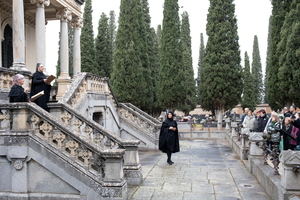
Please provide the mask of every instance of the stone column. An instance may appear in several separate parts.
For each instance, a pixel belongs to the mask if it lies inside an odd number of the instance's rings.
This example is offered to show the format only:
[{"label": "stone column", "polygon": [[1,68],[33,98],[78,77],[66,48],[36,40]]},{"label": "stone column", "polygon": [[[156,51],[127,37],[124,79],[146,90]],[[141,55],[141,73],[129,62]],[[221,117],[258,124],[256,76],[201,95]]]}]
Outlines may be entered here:
[{"label": "stone column", "polygon": [[129,185],[139,185],[141,184],[143,180],[143,176],[141,170],[141,165],[139,160],[138,147],[140,141],[124,141],[123,140],[122,145],[125,149],[124,162],[124,175]]},{"label": "stone column", "polygon": [[45,36],[46,32],[45,21],[45,11],[44,7],[47,6],[49,6],[50,2],[50,0],[31,0],[31,4],[36,4],[37,7],[36,12],[35,24],[36,23],[35,27],[36,39],[36,62],[39,63],[45,64],[45,53],[46,45]]},{"label": "stone column", "polygon": [[264,143],[263,134],[262,132],[250,132],[249,139],[250,143],[248,159],[249,167],[251,174],[253,171],[253,163],[255,159],[259,159],[263,160],[264,153],[262,148],[259,146],[263,141]]},{"label": "stone column", "polygon": [[24,11],[24,4],[23,0],[13,0],[13,51],[13,65],[12,69],[24,71],[28,71],[28,70],[25,66],[25,32]]},{"label": "stone column", "polygon": [[72,23],[72,24],[74,28],[74,38],[73,55],[73,69],[74,75],[75,75],[80,72],[81,72],[81,55],[80,38],[80,31],[82,27],[82,19],[79,17],[75,17]]},{"label": "stone column", "polygon": [[68,22],[71,21],[72,17],[71,12],[66,8],[64,8],[57,13],[57,16],[60,20],[60,35],[60,61],[61,71],[57,81],[58,83],[57,100],[61,99],[66,91],[67,91],[69,86],[71,82],[69,74],[69,57],[68,36]]}]

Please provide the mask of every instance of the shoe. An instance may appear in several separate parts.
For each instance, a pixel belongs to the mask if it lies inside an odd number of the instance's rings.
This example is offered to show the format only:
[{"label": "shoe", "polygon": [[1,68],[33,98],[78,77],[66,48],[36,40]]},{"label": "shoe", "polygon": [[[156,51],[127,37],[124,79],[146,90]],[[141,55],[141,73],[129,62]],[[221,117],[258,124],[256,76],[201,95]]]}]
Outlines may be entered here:
[{"label": "shoe", "polygon": [[168,164],[171,165],[174,163],[171,161],[167,161]]}]

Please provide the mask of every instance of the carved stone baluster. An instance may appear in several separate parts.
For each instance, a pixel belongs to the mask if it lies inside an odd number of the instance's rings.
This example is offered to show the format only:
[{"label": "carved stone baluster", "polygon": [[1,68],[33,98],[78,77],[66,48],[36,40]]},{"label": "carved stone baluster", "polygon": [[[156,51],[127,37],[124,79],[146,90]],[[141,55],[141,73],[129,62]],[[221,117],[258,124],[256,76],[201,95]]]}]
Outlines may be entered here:
[{"label": "carved stone baluster", "polygon": [[74,128],[78,135],[80,135],[80,131],[82,123],[79,119],[75,118],[73,121],[72,126],[73,124]]},{"label": "carved stone baluster", "polygon": [[92,137],[94,136],[92,134],[93,130],[90,126],[86,125],[85,124],[84,132],[84,136],[87,140],[92,141],[93,141]]},{"label": "carved stone baluster", "polygon": [[92,157],[92,152],[87,150],[81,150],[80,152],[79,150],[78,157],[82,159],[85,166],[89,167],[91,165],[90,161]]},{"label": "carved stone baluster", "polygon": [[56,142],[58,148],[61,149],[62,149],[63,145],[63,141],[65,140],[66,136],[62,133],[60,131],[56,131],[58,132],[54,133],[53,138],[54,143]]},{"label": "carved stone baluster", "polygon": [[38,124],[40,120],[40,118],[38,116],[34,115],[32,115],[30,119],[31,128],[35,131],[34,132],[36,135],[39,134],[39,129]]},{"label": "carved stone baluster", "polygon": [[70,125],[70,120],[72,117],[70,113],[68,112],[64,112],[61,117],[62,120],[65,125]]},{"label": "carved stone baluster", "polygon": [[78,149],[79,145],[78,143],[72,140],[70,142],[69,140],[66,144],[65,148],[67,151],[68,152],[69,152],[72,157],[76,157],[77,155],[76,150]]},{"label": "carved stone baluster", "polygon": [[53,128],[49,123],[45,122],[43,122],[43,123],[40,127],[39,129],[44,133],[44,135],[40,134],[45,140],[49,140],[50,136],[51,138],[50,133],[53,129]]},{"label": "carved stone baluster", "polygon": [[9,129],[10,127],[10,117],[11,119],[10,114],[11,113],[7,110],[1,110],[0,115],[0,119],[1,129]]}]

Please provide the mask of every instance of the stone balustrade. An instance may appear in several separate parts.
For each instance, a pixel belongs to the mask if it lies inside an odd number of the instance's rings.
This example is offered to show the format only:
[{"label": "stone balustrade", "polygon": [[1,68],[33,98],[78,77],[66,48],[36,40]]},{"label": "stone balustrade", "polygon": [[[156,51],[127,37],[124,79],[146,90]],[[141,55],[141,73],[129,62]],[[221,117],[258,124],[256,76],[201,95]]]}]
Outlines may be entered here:
[{"label": "stone balustrade", "polygon": [[79,137],[85,141],[92,145],[96,148],[104,151],[108,149],[125,149],[124,162],[124,174],[128,184],[133,185],[139,185],[142,181],[143,177],[141,171],[141,166],[139,161],[138,146],[140,142],[137,140],[125,140],[118,137],[113,133],[105,129],[101,126],[95,122],[91,120],[87,120],[86,118],[66,104],[60,103],[55,104],[49,104],[50,113],[59,119],[65,126]]},{"label": "stone balustrade", "polygon": [[159,136],[159,132],[161,124],[157,119],[157,121],[152,119],[146,115],[145,115],[136,109],[132,109],[133,105],[130,106],[130,107],[125,104],[120,104],[120,106],[118,109],[119,116],[124,120],[143,132],[145,134],[150,138],[157,144]]},{"label": "stone balustrade", "polygon": [[[138,162],[138,156],[134,148],[137,144],[133,142],[124,143],[132,149],[125,155],[125,149],[120,148],[119,144],[114,139],[104,135],[99,141],[99,149],[97,145],[93,145],[95,141],[93,137],[93,127],[89,124],[84,124],[79,120],[75,118],[72,120],[69,114],[62,115],[61,121],[58,119],[53,118],[53,116],[36,105],[32,103],[14,103],[12,104],[0,104],[0,135],[8,135],[16,133],[28,133],[37,138],[43,144],[49,146],[56,151],[72,161],[77,166],[86,173],[89,177],[93,177],[98,183],[100,188],[98,188],[100,195],[105,199],[111,199],[115,195],[123,194],[121,199],[126,199],[124,191],[126,190],[124,183],[123,161],[124,157],[133,157],[131,164]],[[110,143],[108,148],[103,149],[101,145],[108,145],[103,143]],[[74,129],[70,129],[70,126],[74,126]],[[85,133],[84,137],[81,136]],[[136,164],[135,166],[141,167]],[[96,134],[100,136],[102,134]],[[97,138],[95,133],[95,138]]]}]

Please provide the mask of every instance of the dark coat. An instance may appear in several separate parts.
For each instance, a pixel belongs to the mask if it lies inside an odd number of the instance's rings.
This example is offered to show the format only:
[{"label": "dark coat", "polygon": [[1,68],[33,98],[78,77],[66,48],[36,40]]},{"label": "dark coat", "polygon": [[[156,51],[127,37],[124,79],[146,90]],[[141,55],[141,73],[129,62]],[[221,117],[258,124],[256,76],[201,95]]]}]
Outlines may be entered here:
[{"label": "dark coat", "polygon": [[298,119],[293,122],[292,121],[292,125],[293,125],[298,128],[300,128],[300,118]]},{"label": "dark coat", "polygon": [[34,73],[32,77],[31,91],[30,96],[31,97],[36,94],[42,91],[44,91],[44,95],[36,99],[34,102],[41,107],[46,110],[49,111],[48,107],[47,106],[47,102],[49,102],[50,95],[51,85],[47,85],[43,80],[47,78],[46,75],[45,76],[43,72],[41,72],[38,71]]},{"label": "dark coat", "polygon": [[[165,153],[172,152],[170,153],[175,153],[180,151],[179,144],[179,140],[177,124],[175,120],[166,119],[163,123],[160,131],[159,142],[159,150],[160,150]],[[170,128],[171,126],[176,128],[176,131],[169,130],[169,126]]]},{"label": "dark coat", "polygon": [[283,142],[283,150],[286,150],[291,149],[290,146],[290,142],[292,139],[291,133],[293,125],[292,127],[292,125],[286,126],[284,123],[282,128]]},{"label": "dark coat", "polygon": [[26,93],[24,92],[24,88],[21,86],[14,84],[16,85],[13,85],[10,91],[8,97],[9,95],[9,101],[10,103],[17,102],[28,102],[28,97]]},{"label": "dark coat", "polygon": [[265,114],[262,118],[261,115],[257,120],[257,126],[256,131],[259,132],[263,132],[265,128],[268,121],[268,118]]}]

